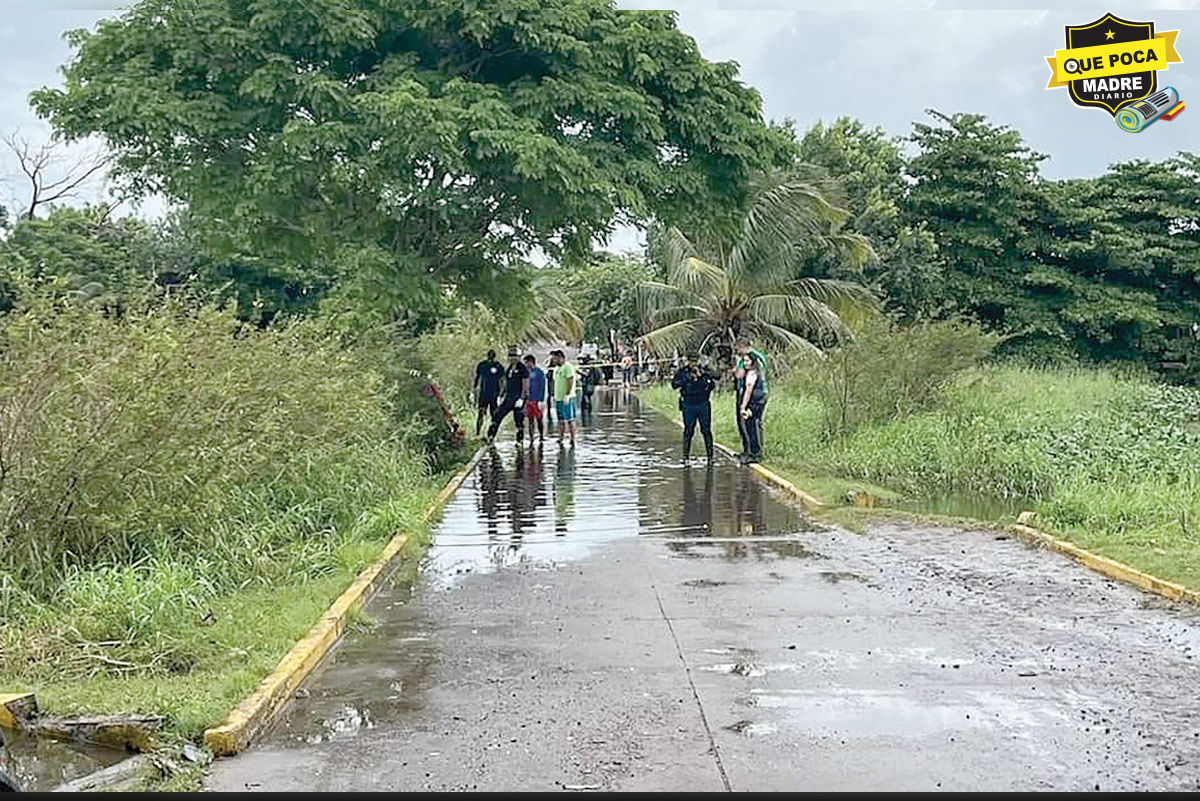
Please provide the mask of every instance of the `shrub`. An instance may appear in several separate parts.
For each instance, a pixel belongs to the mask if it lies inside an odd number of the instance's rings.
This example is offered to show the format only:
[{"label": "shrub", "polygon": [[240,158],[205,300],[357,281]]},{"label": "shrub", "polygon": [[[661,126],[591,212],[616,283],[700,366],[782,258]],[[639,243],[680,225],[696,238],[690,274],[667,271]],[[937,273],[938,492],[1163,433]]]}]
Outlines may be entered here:
[{"label": "shrub", "polygon": [[969,324],[959,321],[941,321],[894,328],[885,318],[878,318],[865,324],[855,338],[829,352],[825,360],[812,362],[809,370],[796,371],[800,381],[824,402],[825,430],[829,437],[845,437],[865,423],[881,423],[927,408],[936,398],[937,391],[964,370],[976,364],[992,350],[994,337]]},{"label": "shrub", "polygon": [[250,580],[270,581],[319,568],[296,543],[317,543],[353,526],[360,514],[425,481],[426,470],[398,430],[384,377],[306,322],[275,331],[256,331],[213,307],[189,311],[176,304],[128,311],[120,320],[59,300],[6,316],[0,340],[0,575],[6,603],[51,598],[74,569],[131,566],[153,558],[189,563],[204,556],[221,567],[211,577],[222,590]]}]

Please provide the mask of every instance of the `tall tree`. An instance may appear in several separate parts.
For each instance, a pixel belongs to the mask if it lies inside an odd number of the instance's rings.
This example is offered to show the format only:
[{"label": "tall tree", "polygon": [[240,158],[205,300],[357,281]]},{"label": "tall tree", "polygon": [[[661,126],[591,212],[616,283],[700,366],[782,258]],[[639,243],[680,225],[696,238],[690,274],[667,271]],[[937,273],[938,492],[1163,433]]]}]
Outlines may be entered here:
[{"label": "tall tree", "polygon": [[856,272],[846,274],[847,264],[822,254],[807,268],[810,274],[867,282],[898,316],[907,320],[938,315],[947,306],[944,291],[946,265],[924,221],[905,218],[902,211],[906,193],[905,164],[900,141],[880,128],[867,128],[861,121],[843,116],[829,125],[819,121],[811,126],[799,143],[798,162],[816,168],[833,183],[834,201],[848,212],[846,228],[870,239],[878,258],[855,268]]},{"label": "tall tree", "polygon": [[[706,62],[670,12],[617,11],[610,0],[484,0],[480,2],[377,0],[143,0],[122,16],[68,37],[78,52],[64,69],[66,86],[33,93],[32,105],[69,139],[99,133],[116,155],[115,174],[136,190],[161,192],[206,219],[229,251],[335,264],[352,273],[359,262],[387,269],[394,284],[468,283],[477,274],[511,263],[535,245],[552,254],[585,249],[619,217],[677,219],[701,213],[725,217],[743,201],[747,177],[788,143],[784,132],[763,123],[760,96],[736,80],[736,64]],[[432,289],[403,296],[437,297]]]},{"label": "tall tree", "polygon": [[1058,327],[1052,315],[1027,295],[1021,281],[1036,262],[1037,240],[1050,213],[1038,166],[1047,156],[1031,151],[1018,132],[1006,126],[990,124],[981,114],[943,114],[930,110],[936,124],[916,123],[911,138],[920,151],[908,161],[907,172],[911,185],[903,206],[905,215],[912,224],[926,223],[948,264],[944,289],[957,310],[971,315],[990,329],[1011,332],[1037,332]]},{"label": "tall tree", "polygon": [[1118,163],[1100,178],[1063,181],[1052,186],[1053,225],[1039,256],[1045,267],[1027,281],[1057,313],[1079,356],[1095,361],[1126,360],[1146,361],[1155,367],[1159,360],[1174,361],[1189,354],[1193,378],[1200,377],[1200,349],[1196,349],[1193,323],[1200,322],[1200,175],[1195,154],[1182,154],[1177,158],[1156,162],[1141,160]]}]

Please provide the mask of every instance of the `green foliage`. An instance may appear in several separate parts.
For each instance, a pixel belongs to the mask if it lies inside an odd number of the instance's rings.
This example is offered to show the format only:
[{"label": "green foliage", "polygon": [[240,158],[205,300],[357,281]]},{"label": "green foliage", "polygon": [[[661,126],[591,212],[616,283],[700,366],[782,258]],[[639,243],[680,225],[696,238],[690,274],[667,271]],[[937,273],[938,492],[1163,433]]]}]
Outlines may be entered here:
[{"label": "green foliage", "polygon": [[187,205],[226,252],[304,264],[341,263],[340,251],[348,246],[371,266],[390,259],[389,278],[403,285],[404,309],[425,293],[410,290],[413,284],[469,284],[478,273],[502,267],[535,245],[552,254],[584,249],[620,215],[633,219],[728,215],[743,199],[748,175],[788,145],[786,133],[763,123],[760,96],[736,80],[736,65],[707,63],[668,11],[619,11],[603,0],[396,3],[359,0],[314,0],[299,7],[287,0],[256,2],[143,0],[119,17],[69,36],[77,52],[65,69],[65,88],[35,91],[31,103],[67,139],[99,134],[116,155],[114,174],[136,192],[160,192]]},{"label": "green foliage", "polygon": [[47,218],[20,217],[0,246],[0,278],[7,287],[4,302],[9,309],[17,300],[15,287],[22,283],[34,283],[57,279],[61,295],[87,301],[118,314],[126,299],[153,286],[162,265],[159,236],[149,224],[131,217],[113,219],[107,206],[53,208]]},{"label": "green foliage", "polygon": [[589,259],[563,267],[556,271],[556,276],[572,306],[581,317],[587,338],[592,341],[607,342],[609,330],[614,328],[621,342],[629,342],[642,333],[641,317],[638,311],[638,287],[643,282],[661,278],[658,268],[644,259],[628,255],[620,256],[599,252]]},{"label": "green foliage", "polygon": [[691,239],[677,228],[667,228],[656,248],[662,255],[666,281],[642,281],[639,290],[639,309],[649,329],[640,339],[652,353],[664,356],[694,348],[724,347],[726,359],[735,339],[745,335],[781,351],[820,352],[817,343],[833,341],[845,334],[844,316],[874,308],[875,300],[866,288],[852,282],[801,275],[803,264],[816,256],[859,264],[874,257],[867,238],[840,230],[846,213],[831,204],[824,183],[811,181],[803,171],[775,171],[755,176],[749,207],[736,237],[728,240],[707,231]]},{"label": "green foliage", "polygon": [[875,260],[856,265],[818,255],[806,265],[806,274],[863,282],[871,286],[889,310],[906,320],[927,318],[945,312],[948,302],[944,290],[946,266],[934,236],[922,219],[906,218],[902,211],[907,189],[904,178],[905,163],[899,139],[889,138],[881,128],[867,129],[860,121],[843,117],[828,126],[818,121],[806,133],[799,145],[799,161],[815,169],[829,181],[834,201],[848,212],[846,228],[869,238],[877,256]]},{"label": "green foliage", "polygon": [[416,343],[417,351],[421,358],[436,369],[443,393],[465,423],[469,420],[473,424],[477,407],[473,400],[472,389],[476,365],[485,358],[488,349],[496,350],[498,360],[504,361],[509,342],[507,327],[500,315],[481,303],[475,303],[464,308],[453,317],[448,319],[434,331],[420,337]]},{"label": "green foliage", "polygon": [[424,461],[414,458],[392,412],[383,378],[308,326],[299,323],[277,334],[253,332],[218,311],[176,308],[129,309],[120,321],[87,308],[40,305],[9,315],[4,324],[0,392],[5,399],[0,439],[0,565],[5,584],[44,601],[54,598],[73,569],[133,565],[152,557],[188,564],[201,556],[222,568],[211,572],[221,588],[249,580],[274,581],[294,571],[309,572],[326,569],[305,543],[324,542],[351,528],[359,513],[395,496],[396,488],[424,481]]},{"label": "green foliage", "polygon": [[928,408],[937,402],[939,390],[965,370],[975,365],[991,351],[996,339],[972,325],[957,321],[930,322],[895,328],[886,318],[879,317],[864,325],[852,340],[844,342],[828,353],[828,358],[813,361],[809,369],[796,372],[802,383],[821,401],[825,416],[824,433],[830,437],[846,437],[866,423],[882,423]]}]

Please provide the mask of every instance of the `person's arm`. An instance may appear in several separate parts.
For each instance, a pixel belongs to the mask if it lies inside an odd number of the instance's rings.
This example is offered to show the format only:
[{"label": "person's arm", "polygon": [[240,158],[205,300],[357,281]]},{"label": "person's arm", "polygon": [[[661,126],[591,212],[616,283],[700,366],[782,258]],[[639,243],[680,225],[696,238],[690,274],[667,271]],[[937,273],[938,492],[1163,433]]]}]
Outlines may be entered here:
[{"label": "person's arm", "polygon": [[747,370],[746,377],[745,386],[741,403],[741,408],[746,409],[751,399],[752,391],[753,387],[757,380],[757,370]]},{"label": "person's arm", "polygon": [[577,383],[578,371],[573,369],[568,380],[568,388],[566,394],[567,397],[573,397],[577,392]]},{"label": "person's arm", "polygon": [[672,379],[671,385],[673,388],[682,389],[684,382],[684,370],[679,370]]}]

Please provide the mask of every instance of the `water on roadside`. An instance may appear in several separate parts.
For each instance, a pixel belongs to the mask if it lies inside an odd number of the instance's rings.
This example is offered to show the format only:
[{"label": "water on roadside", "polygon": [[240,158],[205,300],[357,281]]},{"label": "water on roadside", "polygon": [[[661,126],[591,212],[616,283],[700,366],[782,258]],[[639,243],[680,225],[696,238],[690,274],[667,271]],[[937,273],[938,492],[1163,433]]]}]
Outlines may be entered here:
[{"label": "water on roadside", "polygon": [[[595,409],[581,420],[581,436],[574,447],[550,433],[544,443],[517,445],[508,419],[494,448],[490,448],[445,507],[422,569],[416,592],[449,590],[469,576],[508,570],[525,571],[554,570],[594,555],[608,543],[633,538],[660,544],[667,558],[770,561],[814,557],[800,534],[815,527],[804,514],[775,496],[753,473],[718,453],[711,465],[705,457],[703,439],[697,431],[687,463],[682,456],[682,429],[624,390],[613,388],[596,393]],[[351,632],[319,670],[274,733],[273,742],[300,746],[348,739],[374,728],[381,714],[390,719],[419,709],[437,658],[438,642],[403,587],[384,587],[367,610],[377,623],[370,631]]]},{"label": "water on roadside", "polygon": [[35,737],[5,729],[0,735],[5,745],[0,748],[0,765],[10,777],[15,778],[21,789],[27,792],[44,792],[122,761],[132,755],[121,751],[79,743],[58,742],[44,737]]}]

